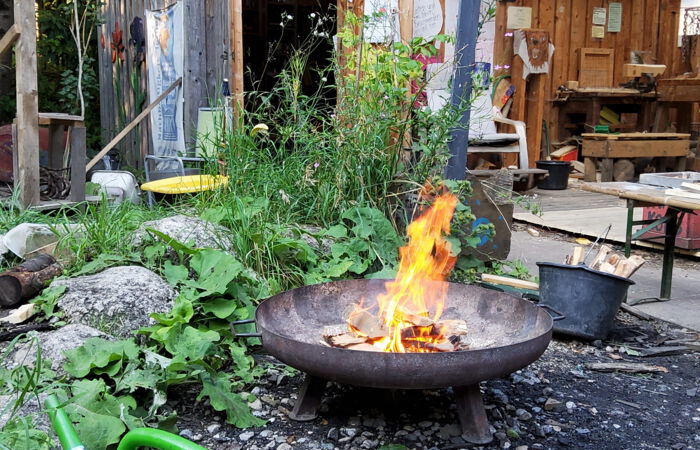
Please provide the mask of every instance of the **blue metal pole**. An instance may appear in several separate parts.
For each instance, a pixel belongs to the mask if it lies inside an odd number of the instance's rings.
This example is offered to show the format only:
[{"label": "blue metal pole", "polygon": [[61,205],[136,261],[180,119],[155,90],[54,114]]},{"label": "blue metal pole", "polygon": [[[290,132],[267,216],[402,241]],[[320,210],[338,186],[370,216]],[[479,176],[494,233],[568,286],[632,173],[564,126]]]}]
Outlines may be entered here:
[{"label": "blue metal pole", "polygon": [[[465,100],[470,99],[472,88],[472,75],[475,59],[475,50],[478,34],[481,0],[460,0],[460,6],[458,15],[455,50],[455,69],[452,84],[451,104],[458,108],[465,105]],[[466,174],[466,163],[468,147],[470,111],[467,107],[463,112],[458,126],[453,129],[450,134],[451,139],[448,145],[450,157],[445,173],[445,178],[460,180],[464,179]]]}]

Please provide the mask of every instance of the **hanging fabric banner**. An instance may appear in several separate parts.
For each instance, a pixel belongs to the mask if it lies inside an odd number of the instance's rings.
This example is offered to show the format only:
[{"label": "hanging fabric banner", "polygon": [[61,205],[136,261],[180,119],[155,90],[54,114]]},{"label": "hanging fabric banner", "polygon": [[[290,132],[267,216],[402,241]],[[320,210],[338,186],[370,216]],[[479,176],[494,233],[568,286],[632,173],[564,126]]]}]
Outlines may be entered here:
[{"label": "hanging fabric banner", "polygon": [[[153,11],[146,11],[147,43],[146,55],[147,59],[149,101],[152,102],[179,78],[183,76],[184,55],[183,46],[185,37],[183,27],[183,10],[181,2],[177,2],[169,7],[161,10]],[[185,153],[183,110],[183,90],[181,86],[174,89],[150,114],[150,121],[154,155],[158,156],[174,156]],[[176,168],[176,163],[159,163],[158,170]]]}]

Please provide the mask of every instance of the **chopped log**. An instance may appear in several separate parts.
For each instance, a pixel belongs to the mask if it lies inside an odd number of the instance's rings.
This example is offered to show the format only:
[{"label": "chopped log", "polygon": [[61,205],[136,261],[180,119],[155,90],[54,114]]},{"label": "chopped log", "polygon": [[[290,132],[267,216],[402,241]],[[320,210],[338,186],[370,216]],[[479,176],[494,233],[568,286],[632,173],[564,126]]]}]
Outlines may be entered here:
[{"label": "chopped log", "polygon": [[388,331],[379,320],[379,319],[368,312],[363,310],[357,311],[350,314],[347,321],[349,325],[353,327],[363,334],[374,339],[388,336]]},{"label": "chopped log", "polygon": [[51,255],[40,255],[0,274],[0,305],[7,307],[14,306],[35,296],[43,289],[46,283],[62,273],[62,269]]},{"label": "chopped log", "polygon": [[347,347],[351,345],[358,344],[366,342],[367,338],[357,336],[351,333],[347,333],[339,335],[328,338],[330,344],[336,347]]},{"label": "chopped log", "polygon": [[616,268],[615,266],[607,262],[602,262],[604,263],[600,264],[597,270],[601,272],[604,272],[612,274],[615,272]]},{"label": "chopped log", "polygon": [[436,326],[425,327],[415,326],[403,328],[401,330],[401,339],[407,339],[416,338],[422,336],[439,336],[440,332],[438,330]]},{"label": "chopped log", "polygon": [[588,363],[584,366],[590,370],[605,372],[619,371],[629,373],[666,373],[669,371],[665,367],[645,364],[616,362],[617,363]]},{"label": "chopped log", "polygon": [[467,324],[464,320],[456,319],[440,320],[436,325],[439,329],[439,333],[446,337],[466,335],[468,331],[467,328]]},{"label": "chopped log", "polygon": [[584,248],[581,246],[576,246],[575,245],[573,254],[571,257],[569,264],[572,265],[577,265],[583,261],[584,253]]},{"label": "chopped log", "polygon": [[417,349],[423,349],[431,351],[440,352],[451,352],[457,350],[454,344],[450,342],[443,342],[437,343],[421,341],[406,340],[402,342],[405,347],[411,347]]},{"label": "chopped log", "polygon": [[329,338],[335,336],[341,335],[347,333],[349,330],[347,324],[339,324],[335,325],[329,325],[323,327],[322,333],[323,338]]},{"label": "chopped log", "polygon": [[601,265],[606,259],[608,254],[612,251],[611,247],[607,245],[602,245],[599,250],[594,259],[590,265],[590,268],[595,269]]},{"label": "chopped log", "polygon": [[628,181],[634,178],[635,172],[635,166],[633,162],[628,159],[617,159],[613,166],[613,180],[619,182]]},{"label": "chopped log", "polygon": [[627,259],[627,266],[625,270],[622,275],[623,276],[628,278],[632,276],[645,262],[644,258],[636,255],[632,255],[631,257]]}]

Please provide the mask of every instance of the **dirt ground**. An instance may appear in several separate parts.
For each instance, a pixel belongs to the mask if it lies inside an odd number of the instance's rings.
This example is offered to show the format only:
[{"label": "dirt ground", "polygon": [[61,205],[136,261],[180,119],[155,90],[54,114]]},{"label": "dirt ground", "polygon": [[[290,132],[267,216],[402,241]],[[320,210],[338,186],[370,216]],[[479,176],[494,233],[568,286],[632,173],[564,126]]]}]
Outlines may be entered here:
[{"label": "dirt ground", "polygon": [[[698,393],[700,382],[700,354],[682,345],[699,339],[697,333],[673,327],[661,321],[644,321],[622,312],[616,318],[616,327],[605,342],[585,343],[557,335],[540,360],[506,378],[481,383],[488,417],[494,432],[494,441],[485,447],[467,444],[460,435],[451,389],[432,391],[399,391],[377,390],[329,384],[319,417],[305,424],[287,419],[302,381],[302,374],[289,375],[282,365],[262,352],[255,358],[267,368],[267,376],[259,385],[249,387],[259,400],[253,403],[255,414],[269,421],[265,427],[249,430],[238,430],[226,424],[221,416],[194,400],[195,393],[183,391],[180,402],[172,405],[179,412],[181,433],[210,449],[371,449],[390,444],[401,444],[407,448],[444,449],[476,448],[551,449],[700,449],[700,403]],[[628,362],[662,366],[661,373],[628,374],[599,372],[586,368],[586,363]],[[642,355],[661,346],[684,354],[650,357]]]}]

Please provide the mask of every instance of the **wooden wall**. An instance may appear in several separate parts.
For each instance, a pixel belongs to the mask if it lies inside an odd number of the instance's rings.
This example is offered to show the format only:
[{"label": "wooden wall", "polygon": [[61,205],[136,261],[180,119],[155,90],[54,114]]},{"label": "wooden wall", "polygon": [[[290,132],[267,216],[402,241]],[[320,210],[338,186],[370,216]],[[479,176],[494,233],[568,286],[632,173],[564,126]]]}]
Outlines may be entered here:
[{"label": "wooden wall", "polygon": [[[180,0],[184,7],[185,56],[183,85],[185,106],[184,115],[186,145],[192,145],[198,108],[209,104],[219,94],[222,78],[230,78],[229,45],[230,27],[227,0]],[[129,27],[134,17],[141,17],[145,23],[144,10],[149,9],[159,9],[171,4],[175,0],[103,0],[103,15],[105,22],[98,31],[98,37],[105,45],[99,44],[100,87],[101,92],[100,105],[103,144],[105,144],[139,113],[131,86],[130,75],[137,69],[133,62],[134,49],[128,42],[130,38]],[[150,137],[147,131],[149,121],[145,120],[135,130],[118,145],[119,152],[130,166],[140,167],[150,143]],[[111,35],[117,22],[123,33],[123,43],[126,48],[124,61],[119,65],[112,63]],[[141,92],[147,92],[147,68],[144,62],[141,66]],[[124,108],[126,115],[125,123],[119,123],[120,105]],[[118,98],[114,84],[116,79],[123,94]]]},{"label": "wooden wall", "polygon": [[593,7],[608,7],[610,0],[517,0],[509,3],[498,2],[496,21],[496,39],[494,47],[494,60],[496,65],[510,65],[512,57],[512,38],[506,36],[506,7],[511,6],[526,6],[532,8],[532,27],[547,30],[556,49],[552,59],[550,75],[545,82],[545,105],[544,116],[551,124],[554,120],[554,107],[551,101],[555,94],[557,87],[569,80],[577,80],[578,62],[576,50],[580,48],[615,48],[614,83],[614,87],[627,80],[622,75],[622,65],[629,62],[631,49],[648,51],[653,63],[668,65],[665,77],[684,72],[681,62],[680,50],[677,46],[677,36],[680,18],[680,0],[615,0],[622,3],[622,24],[620,33],[610,33],[606,30],[604,39],[594,39],[591,35]]}]

